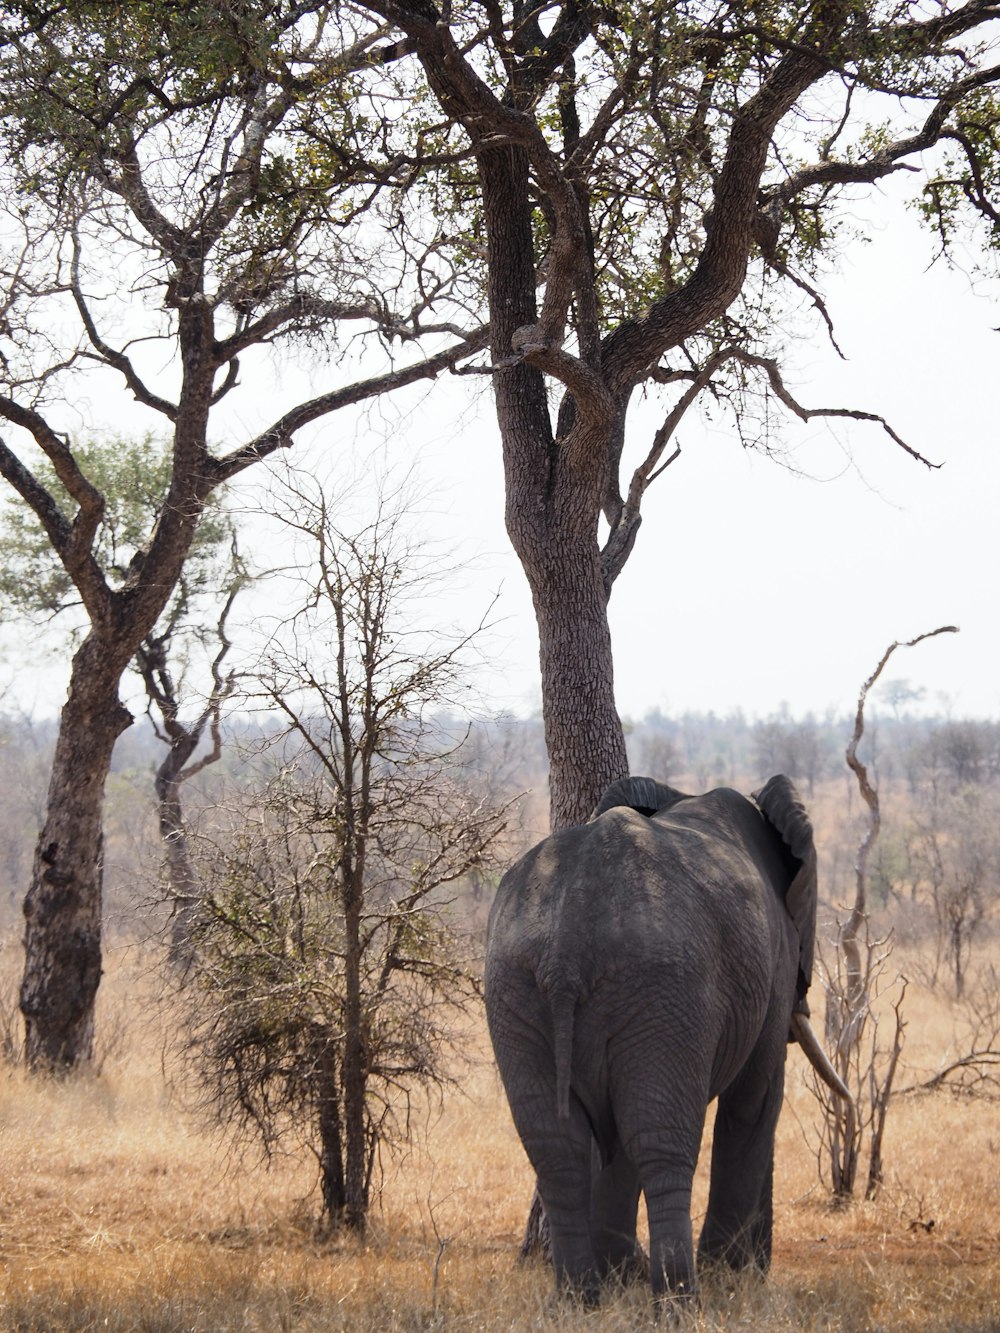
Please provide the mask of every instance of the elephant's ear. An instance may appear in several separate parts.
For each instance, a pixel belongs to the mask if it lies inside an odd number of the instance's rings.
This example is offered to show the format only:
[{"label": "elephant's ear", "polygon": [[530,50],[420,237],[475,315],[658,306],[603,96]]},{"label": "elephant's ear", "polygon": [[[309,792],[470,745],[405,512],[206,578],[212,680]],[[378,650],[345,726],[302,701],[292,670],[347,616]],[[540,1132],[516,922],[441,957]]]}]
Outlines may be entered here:
[{"label": "elephant's ear", "polygon": [[591,820],[615,807],[626,806],[648,816],[652,816],[686,798],[686,794],[648,777],[629,777],[612,783],[605,791],[591,816]]},{"label": "elephant's ear", "polygon": [[794,923],[799,937],[799,967],[798,1000],[802,999],[811,982],[814,952],[817,904],[817,859],[811,822],[793,783],[784,774],[771,777],[760,791],[753,794],[753,798],[766,819],[780,835],[792,862],[792,877],[784,899]]}]

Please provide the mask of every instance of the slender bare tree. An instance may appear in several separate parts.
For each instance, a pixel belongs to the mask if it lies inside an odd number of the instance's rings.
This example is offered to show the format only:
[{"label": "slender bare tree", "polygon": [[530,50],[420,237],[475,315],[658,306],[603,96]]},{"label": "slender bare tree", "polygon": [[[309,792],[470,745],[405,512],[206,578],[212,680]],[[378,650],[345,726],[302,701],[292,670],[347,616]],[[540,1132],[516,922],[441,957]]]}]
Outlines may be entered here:
[{"label": "slender bare tree", "polygon": [[281,515],[307,557],[298,591],[287,590],[282,601],[291,608],[263,653],[251,699],[278,722],[265,742],[272,776],[264,783],[242,786],[230,838],[209,833],[196,843],[203,896],[191,932],[191,960],[184,979],[193,1018],[187,1042],[212,1105],[225,1123],[251,1131],[267,1150],[286,1138],[305,1138],[319,1161],[325,1223],[364,1231],[379,1151],[406,1138],[412,1094],[448,1081],[452,1026],[479,990],[448,906],[458,880],[490,869],[492,845],[503,829],[511,801],[494,802],[462,766],[466,726],[446,722],[462,689],[467,636],[449,641],[426,634],[413,612],[435,573],[432,557],[405,533],[405,513],[388,494],[361,530],[346,530],[323,487],[302,476],[290,478]]},{"label": "slender bare tree", "polygon": [[901,1013],[907,982],[901,978],[893,1010],[894,1021],[892,1046],[886,1051],[879,1050],[876,1002],[886,988],[884,974],[892,948],[889,938],[872,940],[868,910],[869,864],[881,830],[880,793],[858,751],[865,731],[865,708],[869,695],[897,648],[911,647],[938,635],[958,632],[954,626],[942,626],[902,643],[892,642],[860,689],[852,733],[846,751],[846,763],[856,779],[868,815],[856,856],[853,900],[847,918],[839,925],[835,963],[824,966],[826,991],[825,1037],[835,1068],[854,1096],[851,1105],[830,1096],[817,1083],[817,1093],[825,1109],[825,1142],[829,1154],[832,1191],[837,1198],[848,1198],[854,1191],[863,1139],[867,1139],[868,1157],[865,1197],[873,1197],[883,1179],[882,1149],[885,1125],[902,1047],[905,1024]]}]

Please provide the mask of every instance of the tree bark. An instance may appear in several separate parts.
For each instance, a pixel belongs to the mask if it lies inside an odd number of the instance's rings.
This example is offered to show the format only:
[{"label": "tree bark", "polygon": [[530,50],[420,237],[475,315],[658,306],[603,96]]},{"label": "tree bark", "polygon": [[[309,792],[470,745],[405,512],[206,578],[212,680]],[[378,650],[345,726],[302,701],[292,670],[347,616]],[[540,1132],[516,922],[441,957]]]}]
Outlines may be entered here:
[{"label": "tree bark", "polygon": [[30,1068],[64,1072],[92,1058],[94,1003],[101,977],[101,927],[103,876],[102,820],[104,788],[116,739],[133,721],[117,696],[122,667],[99,636],[91,633],[75,655],[67,700],[62,713],[48,792],[46,820],[36,846],[31,883],[24,902],[26,959],[19,1000],[26,1027],[25,1055]]},{"label": "tree bark", "polygon": [[344,907],[345,942],[344,961],[344,1029],[343,1084],[345,1155],[345,1203],[343,1221],[348,1228],[363,1236],[366,1225],[368,1199],[367,1142],[365,1131],[365,1107],[368,1070],[361,991],[361,964],[362,960],[361,917],[363,902],[363,882],[359,870],[347,880]]},{"label": "tree bark", "polygon": [[553,526],[543,547],[532,552],[521,542],[519,551],[531,588],[538,631],[545,735],[550,764],[550,821],[554,830],[587,820],[608,784],[628,775],[628,765],[623,730],[615,702],[611,637],[607,617],[607,601],[596,531],[590,541],[577,539],[560,526]]},{"label": "tree bark", "polygon": [[323,1026],[317,1034],[316,1078],[318,1135],[320,1144],[321,1191],[326,1222],[333,1227],[337,1226],[344,1213],[346,1198],[340,1094],[338,1083],[336,1041],[330,1036],[329,1027]]},{"label": "tree bark", "polygon": [[609,439],[583,419],[558,441],[554,436],[542,370],[510,355],[515,334],[537,320],[528,156],[516,147],[481,149],[479,159],[490,255],[488,270],[495,397],[504,455],[507,531],[529,581],[538,628],[543,714],[550,769],[550,820],[553,830],[586,820],[606,785],[628,774],[624,736],[614,699],[612,653],[597,527],[607,474]]},{"label": "tree bark", "polygon": [[[26,1029],[26,1060],[33,1070],[66,1071],[90,1060],[93,1050],[93,1009],[101,974],[101,920],[103,892],[102,825],[105,786],[115,741],[134,720],[117,695],[121,678],[140,644],[155,623],[179,577],[204,501],[204,495],[186,496],[176,479],[147,551],[122,589],[114,593],[93,577],[87,582],[92,629],[74,657],[69,692],[62,713],[48,794],[46,820],[36,846],[32,880],[25,901],[25,962],[20,1001]],[[95,564],[89,554],[82,559],[86,569]]]},{"label": "tree bark", "polygon": [[201,895],[200,883],[190,852],[180,793],[186,765],[201,738],[199,730],[196,734],[186,733],[174,739],[154,778],[158,804],[160,837],[164,847],[168,882],[173,908],[168,956],[172,966],[183,969],[190,963],[193,931]]}]

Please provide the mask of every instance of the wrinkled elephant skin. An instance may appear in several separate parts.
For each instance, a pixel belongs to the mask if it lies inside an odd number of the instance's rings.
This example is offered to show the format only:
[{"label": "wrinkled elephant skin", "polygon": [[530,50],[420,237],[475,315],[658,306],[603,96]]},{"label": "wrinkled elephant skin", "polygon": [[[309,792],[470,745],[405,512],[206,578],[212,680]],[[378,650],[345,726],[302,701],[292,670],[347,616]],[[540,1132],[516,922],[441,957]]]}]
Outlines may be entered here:
[{"label": "wrinkled elephant skin", "polygon": [[729,788],[690,798],[649,779],[627,779],[609,789],[590,822],[548,837],[507,872],[500,885],[489,922],[485,985],[490,1034],[516,1126],[534,1170],[549,1223],[557,1283],[595,1302],[601,1281],[632,1261],[640,1190],[648,1213],[652,1283],[656,1295],[690,1296],[697,1287],[690,1216],[691,1187],[708,1104],[718,1096],[708,1207],[698,1257],[767,1269],[771,1251],[771,1183],[775,1129],[782,1101],[785,1058],[792,1007],[802,1009],[811,976],[816,906],[816,862],[809,820],[789,779],[773,777],[752,802]]}]

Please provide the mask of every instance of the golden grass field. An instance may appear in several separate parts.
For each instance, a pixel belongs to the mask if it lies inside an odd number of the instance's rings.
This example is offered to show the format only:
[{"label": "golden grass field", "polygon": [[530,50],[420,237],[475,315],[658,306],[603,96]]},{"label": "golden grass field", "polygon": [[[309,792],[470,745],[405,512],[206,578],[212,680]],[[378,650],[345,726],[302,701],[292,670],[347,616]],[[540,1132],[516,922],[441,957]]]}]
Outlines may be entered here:
[{"label": "golden grass field", "polygon": [[[314,1179],[308,1162],[283,1161],[270,1169],[236,1162],[215,1137],[184,1114],[164,1079],[155,1028],[156,1001],[149,968],[127,954],[111,962],[100,1000],[104,1030],[124,1035],[99,1076],[58,1084],[30,1080],[18,1069],[0,1071],[0,1330],[140,1330],[150,1333],[280,1330],[630,1330],[654,1325],[650,1300],[643,1286],[610,1295],[595,1313],[556,1300],[550,1273],[540,1265],[518,1266],[516,1252],[531,1192],[532,1178],[512,1128],[482,1032],[473,1035],[479,1055],[458,1092],[429,1112],[406,1157],[390,1163],[366,1241],[317,1239]],[[891,1111],[886,1146],[887,1183],[876,1201],[833,1211],[818,1177],[814,1147],[816,1105],[805,1084],[803,1058],[793,1047],[778,1146],[774,1262],[769,1280],[706,1284],[701,1311],[682,1317],[681,1325],[708,1330],[976,1330],[1000,1330],[1000,1104],[935,1096],[903,1099]],[[903,1085],[938,1063],[951,1037],[949,1006],[910,985]],[[705,1204],[700,1183],[694,1219]]]}]

